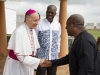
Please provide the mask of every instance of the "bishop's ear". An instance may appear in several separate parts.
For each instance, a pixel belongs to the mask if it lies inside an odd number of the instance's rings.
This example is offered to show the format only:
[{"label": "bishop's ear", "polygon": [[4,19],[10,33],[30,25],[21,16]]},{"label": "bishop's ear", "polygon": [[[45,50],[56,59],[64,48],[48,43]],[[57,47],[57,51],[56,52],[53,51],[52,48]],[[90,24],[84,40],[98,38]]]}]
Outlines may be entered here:
[{"label": "bishop's ear", "polygon": [[29,22],[30,18],[28,16],[26,19],[26,22]]}]

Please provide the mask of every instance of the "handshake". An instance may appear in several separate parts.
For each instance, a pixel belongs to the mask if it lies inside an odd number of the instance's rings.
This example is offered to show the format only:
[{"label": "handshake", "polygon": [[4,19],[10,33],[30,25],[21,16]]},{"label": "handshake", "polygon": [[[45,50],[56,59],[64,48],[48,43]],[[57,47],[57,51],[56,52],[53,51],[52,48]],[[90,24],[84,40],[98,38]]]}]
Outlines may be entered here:
[{"label": "handshake", "polygon": [[48,67],[52,66],[52,62],[45,59],[40,59],[40,64],[38,64],[42,67]]}]

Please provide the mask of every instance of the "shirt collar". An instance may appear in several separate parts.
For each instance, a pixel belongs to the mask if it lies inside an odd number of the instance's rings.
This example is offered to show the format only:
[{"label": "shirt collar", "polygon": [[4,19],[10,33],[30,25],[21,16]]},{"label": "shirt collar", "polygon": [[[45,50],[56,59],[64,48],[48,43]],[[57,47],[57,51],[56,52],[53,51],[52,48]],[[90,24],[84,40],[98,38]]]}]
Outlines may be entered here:
[{"label": "shirt collar", "polygon": [[51,24],[53,23],[54,22],[54,18],[52,22],[52,23],[50,23],[46,18],[44,19],[47,23]]}]

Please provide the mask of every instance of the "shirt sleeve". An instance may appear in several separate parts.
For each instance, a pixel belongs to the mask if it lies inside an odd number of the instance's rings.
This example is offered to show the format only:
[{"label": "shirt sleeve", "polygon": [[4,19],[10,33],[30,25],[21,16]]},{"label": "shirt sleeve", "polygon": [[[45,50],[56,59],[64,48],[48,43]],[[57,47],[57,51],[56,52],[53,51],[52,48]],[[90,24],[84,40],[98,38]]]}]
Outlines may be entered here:
[{"label": "shirt sleeve", "polygon": [[58,38],[59,36],[58,43],[58,53],[60,53],[60,47],[61,35],[61,26],[60,24],[59,33]]},{"label": "shirt sleeve", "polygon": [[58,66],[62,65],[69,64],[69,54],[59,59],[53,60],[51,60],[52,64],[52,66]]},{"label": "shirt sleeve", "polygon": [[78,75],[93,75],[92,71],[93,73],[94,63],[94,47],[92,43],[86,40],[81,40],[80,46],[77,51],[76,53],[78,53],[76,55],[78,59],[78,67],[79,65]]},{"label": "shirt sleeve", "polygon": [[39,67],[40,59],[30,56],[19,56],[17,55],[18,60],[22,63],[28,66],[29,67],[34,68],[32,69],[37,69],[38,65]]}]

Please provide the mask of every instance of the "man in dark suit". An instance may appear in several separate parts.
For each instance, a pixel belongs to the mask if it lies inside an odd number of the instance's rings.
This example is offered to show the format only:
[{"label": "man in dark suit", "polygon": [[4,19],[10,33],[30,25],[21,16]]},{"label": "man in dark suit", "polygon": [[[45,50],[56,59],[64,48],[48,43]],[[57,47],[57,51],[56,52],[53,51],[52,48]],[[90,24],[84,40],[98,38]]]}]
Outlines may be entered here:
[{"label": "man in dark suit", "polygon": [[66,29],[68,33],[69,36],[74,36],[75,39],[74,40],[71,50],[67,56],[66,54],[66,56],[56,60],[46,61],[45,63],[48,67],[51,66],[58,66],[62,65],[69,64],[70,74],[71,75],[100,75],[100,68],[99,63],[100,65],[100,59],[97,45],[96,41],[93,36],[86,31],[84,27],[84,19],[81,15],[77,14],[74,14],[70,16],[67,21],[66,25]]}]

